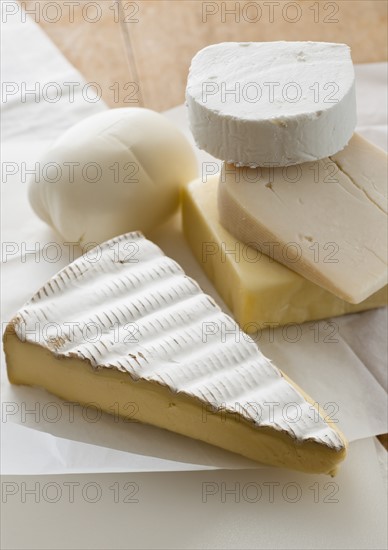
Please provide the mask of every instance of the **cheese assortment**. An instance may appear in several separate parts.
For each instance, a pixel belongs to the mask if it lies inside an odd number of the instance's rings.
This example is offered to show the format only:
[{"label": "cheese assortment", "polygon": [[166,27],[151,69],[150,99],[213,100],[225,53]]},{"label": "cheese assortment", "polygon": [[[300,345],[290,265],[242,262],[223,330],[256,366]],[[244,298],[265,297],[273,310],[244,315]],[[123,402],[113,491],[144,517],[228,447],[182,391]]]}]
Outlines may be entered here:
[{"label": "cheese assortment", "polygon": [[263,166],[267,165],[282,166],[317,160],[327,157],[343,149],[353,134],[356,124],[355,76],[349,47],[343,44],[315,42],[230,42],[211,45],[198,52],[192,61],[187,83],[186,96],[191,130],[198,146],[217,158],[236,165]]},{"label": "cheese assortment", "polygon": [[[357,135],[352,136],[356,122],[354,74],[349,48],[343,44],[288,42],[267,43],[222,43],[205,48],[194,57],[190,69],[186,94],[190,124],[197,145],[223,161],[219,179],[218,198],[218,213],[221,224],[236,240],[272,258],[341,299],[352,304],[364,303],[386,286],[388,277],[387,260],[387,155]],[[255,101],[248,98],[247,91],[257,85],[261,89],[272,83],[274,89],[296,88],[304,91],[292,100],[286,95],[266,97],[261,92]],[[334,102],[318,94],[313,101],[306,92],[315,87],[325,90],[325,81],[336,85],[338,94]],[[242,311],[248,308],[240,291],[240,303],[233,306],[233,311]],[[277,322],[284,318],[284,308],[273,313]],[[232,302],[233,291],[224,289],[221,294],[229,295],[228,303]],[[242,286],[249,284],[247,277]]]},{"label": "cheese assortment", "polygon": [[[348,47],[341,44],[276,42],[272,43],[223,43],[203,49],[192,61],[186,95],[191,128],[198,146],[224,161],[220,174],[205,181],[198,180],[195,156],[185,138],[162,116],[146,109],[117,109],[94,116],[73,127],[53,145],[44,158],[47,178],[30,184],[29,197],[34,211],[67,241],[98,245],[97,257],[82,256],[54,276],[23,306],[6,327],[3,344],[11,383],[39,386],[64,399],[85,404],[92,402],[102,410],[128,416],[128,403],[135,405],[136,420],[197,439],[265,464],[313,473],[335,474],[348,449],[346,439],[315,402],[264,356],[247,333],[275,325],[319,319],[386,304],[386,238],[382,231],[386,218],[385,155],[355,135],[347,146],[356,125],[354,74]],[[194,252],[241,326],[222,311],[177,264],[140,233],[153,230],[175,211],[183,185],[183,229]],[[298,268],[289,249],[286,260],[260,247],[276,239],[280,245],[298,244],[304,254]],[[311,251],[330,243],[338,245],[338,266],[312,261]],[[283,177],[290,167],[300,176],[290,182]],[[326,172],[328,160],[336,169],[337,182]]]},{"label": "cheese assortment", "polygon": [[223,164],[220,176],[218,201],[220,222],[233,236],[270,256],[340,298],[354,304],[364,301],[387,284],[387,154],[355,134],[346,149],[336,156],[313,163],[306,163],[287,171],[282,168],[264,169],[237,168],[231,165]]},{"label": "cheese assortment", "polygon": [[254,338],[266,327],[284,325],[291,323],[302,323],[379,307],[386,305],[388,296],[387,286],[358,304],[351,304],[319,286],[249,245],[238,240],[220,223],[217,202],[219,175],[212,175],[203,180],[199,178],[185,186],[182,199],[183,230],[188,243],[202,268],[215,286],[218,292],[233,313],[234,317],[244,331],[252,334]]},{"label": "cheese assortment", "polygon": [[138,233],[130,233],[107,242],[99,247],[99,262],[90,261],[87,256],[80,257],[50,280],[21,308],[5,330],[4,343],[9,378],[13,383],[40,386],[64,399],[84,403],[92,402],[109,413],[114,403],[118,403],[120,415],[126,416],[128,403],[136,403],[136,419],[204,441],[264,463],[309,472],[334,474],[346,453],[346,441],[335,425],[326,420],[312,401],[258,350],[254,342],[185,274],[177,263],[163,254],[159,248]]}]

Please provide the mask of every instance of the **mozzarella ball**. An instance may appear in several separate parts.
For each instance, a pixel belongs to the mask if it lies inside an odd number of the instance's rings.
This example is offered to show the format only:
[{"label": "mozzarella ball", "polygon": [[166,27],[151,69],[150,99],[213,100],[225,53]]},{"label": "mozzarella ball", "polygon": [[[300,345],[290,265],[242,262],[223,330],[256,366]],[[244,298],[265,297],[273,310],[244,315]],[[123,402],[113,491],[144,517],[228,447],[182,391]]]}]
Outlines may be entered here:
[{"label": "mozzarella ball", "polygon": [[161,114],[142,108],[122,108],[109,110],[85,119],[69,129],[54,143],[40,162],[40,177],[32,180],[29,189],[29,199],[32,207],[38,216],[55,229],[67,241],[81,244],[100,243],[117,235],[132,231],[140,231],[147,234],[169,218],[177,208],[179,203],[180,187],[197,176],[196,157],[188,141],[174,125]]}]

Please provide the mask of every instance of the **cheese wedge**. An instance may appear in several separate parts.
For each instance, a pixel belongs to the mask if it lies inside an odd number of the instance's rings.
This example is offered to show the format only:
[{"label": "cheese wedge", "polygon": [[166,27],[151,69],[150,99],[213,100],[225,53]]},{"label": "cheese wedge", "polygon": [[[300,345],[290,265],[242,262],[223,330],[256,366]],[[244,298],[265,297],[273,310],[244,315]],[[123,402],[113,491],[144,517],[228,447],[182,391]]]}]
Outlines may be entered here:
[{"label": "cheese wedge", "polygon": [[356,304],[366,299],[386,285],[388,272],[387,263],[387,154],[358,135],[354,135],[346,149],[337,156],[324,160],[286,168],[237,168],[232,165],[223,164],[220,176],[218,201],[220,222],[234,237],[266,254],[346,301]]},{"label": "cheese wedge", "polygon": [[213,444],[260,462],[310,472],[334,474],[346,453],[346,442],[334,424],[327,423],[310,399],[261,353],[251,339],[240,331],[235,322],[221,311],[211,298],[203,293],[195,282],[187,277],[176,262],[164,256],[158,247],[136,232],[112,239],[98,248],[99,260],[92,262],[83,256],[57,274],[26,303],[9,324],[4,337],[4,345],[9,379],[13,383],[40,386],[65,399],[83,403],[93,402],[109,413],[113,403],[119,403],[119,413],[125,416],[127,402],[137,403],[136,419]]},{"label": "cheese wedge", "polygon": [[182,210],[184,234],[197,260],[234,316],[243,331],[255,336],[268,326],[280,326],[292,323],[302,323],[385,306],[388,301],[387,286],[359,304],[351,304],[339,298],[252,247],[236,239],[220,224],[217,202],[219,176],[215,175],[204,180],[198,179],[184,187],[182,201]]},{"label": "cheese wedge", "polygon": [[356,125],[355,75],[349,47],[344,44],[317,42],[278,42],[228,42],[210,45],[197,53],[192,61],[187,83],[186,96],[191,130],[198,146],[217,158],[241,166],[266,166],[270,165],[283,166],[321,159],[338,152],[349,142]]}]

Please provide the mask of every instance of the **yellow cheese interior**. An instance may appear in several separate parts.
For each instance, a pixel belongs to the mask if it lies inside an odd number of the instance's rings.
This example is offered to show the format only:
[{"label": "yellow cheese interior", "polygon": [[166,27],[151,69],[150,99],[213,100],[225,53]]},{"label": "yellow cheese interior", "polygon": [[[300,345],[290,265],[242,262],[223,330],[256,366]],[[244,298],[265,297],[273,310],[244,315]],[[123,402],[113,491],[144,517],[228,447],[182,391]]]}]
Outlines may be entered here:
[{"label": "yellow cheese interior", "polygon": [[346,445],[339,451],[325,445],[309,440],[299,443],[287,433],[266,427],[258,427],[236,415],[227,416],[221,412],[210,412],[201,401],[182,394],[175,394],[161,385],[144,381],[134,382],[129,375],[114,368],[94,369],[87,360],[75,358],[58,358],[46,348],[36,344],[21,341],[10,324],[5,335],[4,342],[9,380],[13,383],[40,386],[63,399],[84,404],[92,402],[105,412],[112,413],[112,404],[118,403],[119,414],[125,417],[129,413],[126,404],[130,402],[137,404],[137,412],[133,419],[176,432],[212,444],[262,463],[299,470],[311,473],[325,473],[333,475],[336,471],[338,463],[344,459],[346,452]]},{"label": "yellow cheese interior", "polygon": [[218,221],[217,197],[218,175],[208,177],[206,183],[199,179],[188,184],[183,191],[183,226],[185,235],[195,256],[225,302],[232,311],[236,320],[244,332],[253,333],[269,324],[282,325],[322,319],[379,307],[387,305],[387,286],[359,304],[351,304],[339,298],[265,255],[235,239]]}]

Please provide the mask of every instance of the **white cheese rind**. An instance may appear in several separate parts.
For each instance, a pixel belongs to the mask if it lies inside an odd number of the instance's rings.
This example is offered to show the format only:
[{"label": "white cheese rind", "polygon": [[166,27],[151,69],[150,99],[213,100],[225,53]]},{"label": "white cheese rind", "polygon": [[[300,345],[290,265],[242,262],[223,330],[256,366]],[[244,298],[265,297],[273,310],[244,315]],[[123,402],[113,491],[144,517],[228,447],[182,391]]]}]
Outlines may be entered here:
[{"label": "white cheese rind", "polygon": [[238,168],[224,163],[220,175],[218,193],[218,205],[220,222],[233,236],[276,260],[342,299],[355,304],[362,302],[387,284],[388,271],[387,262],[387,181],[386,176],[387,154],[355,133],[345,151],[328,159],[286,168]]},{"label": "white cheese rind", "polygon": [[[165,257],[157,247],[137,234],[128,234],[102,245],[102,256],[97,263],[81,258],[53,277],[20,311],[7,327],[4,344],[9,379],[12,383],[40,386],[66,400],[84,404],[92,403],[103,411],[128,416],[128,405],[134,405],[137,412],[135,420],[151,424],[210,443],[263,463],[314,473],[334,474],[346,454],[346,441],[332,422],[326,423],[313,401],[266,359],[247,336],[242,334],[232,319],[222,313],[211,298],[203,294],[196,283],[186,276],[174,261]],[[128,258],[128,248],[137,254]]]},{"label": "white cheese rind", "polygon": [[[325,422],[316,409],[260,351],[249,337],[242,333],[234,321],[222,312],[212,299],[201,291],[197,283],[188,277],[176,262],[164,255],[158,247],[136,232],[112,240],[101,245],[99,262],[92,262],[83,256],[57,274],[33,296],[18,313],[11,324],[20,341],[35,344],[53,354],[57,359],[74,358],[85,360],[96,369],[114,369],[126,374],[134,381],[153,382],[167,389],[176,395],[183,395],[215,408],[224,410],[242,418],[256,428],[269,428],[286,434],[299,443],[312,441],[339,452],[344,450],[345,444],[339,433]],[[283,406],[294,403],[299,411],[298,420],[284,414]],[[279,407],[263,409],[259,418],[253,404],[278,403]],[[93,326],[99,337],[92,342],[85,335]]]},{"label": "white cheese rind", "polygon": [[343,149],[351,138],[356,125],[355,77],[349,47],[343,44],[316,42],[279,42],[222,43],[209,46],[198,52],[192,61],[187,83],[186,96],[191,130],[198,146],[217,158],[241,166],[289,165],[325,158]]}]

